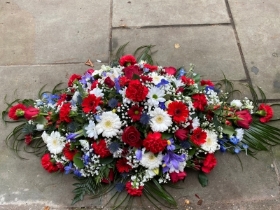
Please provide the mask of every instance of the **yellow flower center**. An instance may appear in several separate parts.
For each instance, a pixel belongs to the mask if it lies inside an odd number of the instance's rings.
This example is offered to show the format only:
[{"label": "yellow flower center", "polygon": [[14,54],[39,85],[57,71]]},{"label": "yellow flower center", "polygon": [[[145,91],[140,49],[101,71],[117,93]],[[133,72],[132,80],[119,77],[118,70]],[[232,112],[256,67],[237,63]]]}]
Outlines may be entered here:
[{"label": "yellow flower center", "polygon": [[162,116],[159,116],[156,118],[156,122],[159,124],[163,123],[163,121],[164,121]]},{"label": "yellow flower center", "polygon": [[149,160],[152,160],[156,157],[152,154],[149,155]]},{"label": "yellow flower center", "polygon": [[167,144],[170,145],[171,145],[171,141],[169,140],[167,140]]},{"label": "yellow flower center", "polygon": [[104,124],[106,128],[111,128],[112,126],[112,122],[108,120],[107,122],[106,120]]}]

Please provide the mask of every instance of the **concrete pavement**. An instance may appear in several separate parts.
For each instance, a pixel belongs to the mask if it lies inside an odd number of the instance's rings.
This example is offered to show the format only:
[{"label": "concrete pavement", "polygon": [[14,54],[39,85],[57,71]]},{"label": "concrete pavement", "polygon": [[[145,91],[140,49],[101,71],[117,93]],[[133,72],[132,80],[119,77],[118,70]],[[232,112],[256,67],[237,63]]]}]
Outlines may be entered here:
[{"label": "concrete pavement", "polygon": [[[88,68],[83,64],[89,59],[93,60],[96,68],[101,64],[94,61],[99,60],[107,64],[117,48],[129,41],[126,52],[131,53],[139,46],[152,43],[158,51],[154,56],[159,65],[166,65],[178,67],[192,63],[196,65],[196,71],[209,79],[216,80],[223,78],[222,72],[237,84],[252,83],[262,87],[270,102],[280,102],[280,2],[276,0],[181,0],[174,1],[162,0],[105,0],[101,1],[95,0],[50,0],[46,1],[38,0],[0,0],[0,77],[2,81],[0,85],[0,110],[5,109],[4,98],[8,94],[8,101],[17,98],[36,98],[38,90],[46,83],[50,88],[60,82],[66,82],[69,75],[84,72]],[[209,176],[209,185],[203,189],[197,181],[197,174],[191,171],[183,184],[183,189],[169,189],[178,201],[179,209],[190,209],[275,210],[280,209],[279,185],[280,181],[280,146],[266,153],[262,152],[258,154],[258,160],[242,155],[243,171],[237,158],[227,154],[218,154],[218,165]],[[110,195],[93,200],[88,198],[72,207],[71,205],[73,180],[71,175],[49,174],[41,167],[40,158],[27,154],[23,155],[29,160],[20,160],[5,146],[4,139],[13,126],[6,127],[1,122],[0,161],[0,210],[29,209],[96,209],[102,207]],[[153,209],[148,203],[137,200],[135,209]],[[199,205],[197,195],[204,201]],[[186,199],[190,201],[189,205],[184,204]]]}]

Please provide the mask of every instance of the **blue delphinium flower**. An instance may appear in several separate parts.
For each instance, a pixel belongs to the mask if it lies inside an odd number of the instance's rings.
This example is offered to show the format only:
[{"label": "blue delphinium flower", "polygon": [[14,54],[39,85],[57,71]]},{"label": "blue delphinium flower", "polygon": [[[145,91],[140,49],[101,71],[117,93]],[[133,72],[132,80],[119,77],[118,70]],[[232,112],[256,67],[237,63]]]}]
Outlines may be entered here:
[{"label": "blue delphinium flower", "polygon": [[112,142],[108,147],[108,148],[111,154],[112,152],[112,154],[118,151],[120,147],[120,144],[116,142]]},{"label": "blue delphinium flower", "polygon": [[171,138],[167,141],[168,143],[167,150],[171,151],[175,150],[174,140],[175,139]]},{"label": "blue delphinium flower", "polygon": [[75,170],[75,168],[73,166],[72,162],[70,162],[69,165],[64,166],[64,172],[65,174],[69,174]]},{"label": "blue delphinium flower", "polygon": [[241,150],[239,146],[236,146],[234,150],[234,151],[237,155],[240,151]]},{"label": "blue delphinium flower", "polygon": [[229,141],[235,145],[238,144],[239,140],[239,139],[234,136],[231,136],[229,140],[231,140]]},{"label": "blue delphinium flower", "polygon": [[166,80],[164,79],[160,79],[162,80],[155,86],[159,88],[162,86],[164,86],[170,83]]},{"label": "blue delphinium flower", "polygon": [[165,110],[166,109],[165,102],[159,102],[159,106],[158,104],[159,108],[161,108],[163,110]]},{"label": "blue delphinium flower", "polygon": [[139,149],[137,151],[136,149],[135,156],[136,154],[136,158],[139,162],[142,158],[142,151],[143,150]]},{"label": "blue delphinium flower", "polygon": [[85,153],[82,157],[82,159],[85,165],[88,165],[90,161],[90,155],[86,154]]},{"label": "blue delphinium flower", "polygon": [[81,177],[82,176],[81,172],[77,169],[74,171],[74,175],[78,176],[76,177]]},{"label": "blue delphinium flower", "polygon": [[116,78],[114,79],[116,91],[118,94],[121,88],[119,82],[119,78]]},{"label": "blue delphinium flower", "polygon": [[117,107],[118,103],[117,99],[113,98],[112,98],[108,101],[108,105],[112,108],[113,108]]}]

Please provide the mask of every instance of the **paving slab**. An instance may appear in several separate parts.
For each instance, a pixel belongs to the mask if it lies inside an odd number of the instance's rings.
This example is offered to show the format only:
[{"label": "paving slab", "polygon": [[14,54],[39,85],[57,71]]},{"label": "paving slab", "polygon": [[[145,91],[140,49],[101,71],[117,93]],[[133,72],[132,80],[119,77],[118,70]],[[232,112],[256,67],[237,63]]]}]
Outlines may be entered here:
[{"label": "paving slab", "polygon": [[8,1],[0,1],[0,8],[0,65],[30,64],[55,63],[67,63],[84,62],[89,56],[104,62],[108,62],[109,52],[110,14],[109,10],[110,6],[110,0],[105,0],[101,1],[95,0],[73,1],[71,3],[67,0],[58,1],[54,0],[43,1],[37,0],[32,1],[14,0]]},{"label": "paving slab", "polygon": [[143,26],[171,25],[186,24],[209,24],[226,23],[230,23],[229,16],[228,17],[226,6],[224,1],[216,0],[178,0],[174,1],[162,0],[143,0],[141,1],[133,0],[125,1],[113,1],[113,21],[112,23],[113,27],[136,26],[136,27]]},{"label": "paving slab", "polygon": [[261,1],[263,0],[229,0],[229,4],[232,12],[237,31],[240,41],[247,66],[253,83],[261,87],[262,87],[268,98],[273,99],[280,99],[280,6],[279,1],[271,0]]},{"label": "paving slab", "polygon": [[156,52],[153,57],[158,64],[162,66],[173,66],[178,68],[184,65],[188,70],[190,62],[196,66],[195,71],[209,79],[216,80],[223,79],[223,72],[229,80],[244,80],[246,77],[232,28],[229,26],[208,26],[206,27],[179,27],[134,29],[114,29],[112,33],[112,48],[114,52],[122,45],[129,42],[128,46],[126,48],[126,52],[133,53],[139,46],[146,45],[156,45],[154,48]]}]

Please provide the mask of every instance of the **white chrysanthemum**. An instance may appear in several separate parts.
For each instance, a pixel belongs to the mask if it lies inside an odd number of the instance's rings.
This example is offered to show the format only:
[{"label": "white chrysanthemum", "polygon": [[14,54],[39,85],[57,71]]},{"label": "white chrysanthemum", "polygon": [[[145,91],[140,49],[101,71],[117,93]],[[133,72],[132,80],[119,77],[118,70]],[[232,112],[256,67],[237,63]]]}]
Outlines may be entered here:
[{"label": "white chrysanthemum", "polygon": [[154,72],[153,71],[150,75],[150,78],[151,76],[153,80],[151,81],[156,85],[160,83],[163,78],[164,80],[164,77],[159,75],[158,73]]},{"label": "white chrysanthemum", "polygon": [[158,154],[156,157],[155,154],[151,152],[147,152],[142,155],[142,160],[141,158],[140,164],[145,167],[152,170],[153,169],[157,168],[161,165],[163,156],[161,155],[163,154],[159,153]]},{"label": "white chrysanthemum", "polygon": [[79,140],[79,141],[81,145],[85,150],[89,150],[89,142],[86,140]]},{"label": "white chrysanthemum", "polygon": [[44,130],[44,125],[42,124],[37,124],[36,127],[37,130],[40,131]]},{"label": "white chrysanthemum", "polygon": [[241,128],[237,128],[236,130],[235,128],[236,134],[236,138],[239,139],[240,142],[243,138],[244,132],[245,131]]},{"label": "white chrysanthemum", "polygon": [[163,132],[167,130],[169,126],[173,125],[172,124],[172,120],[171,118],[166,112],[159,108],[155,108],[154,110],[149,112],[149,114],[152,118],[151,117],[150,123],[151,129],[155,132]]},{"label": "white chrysanthemum", "polygon": [[98,138],[98,136],[95,123],[93,122],[95,121],[90,120],[89,123],[89,125],[85,127],[87,135],[88,135],[88,137],[96,139]]},{"label": "white chrysanthemum", "polygon": [[195,129],[199,127],[200,127],[200,121],[198,117],[195,117],[194,119],[193,117],[192,124],[193,129]]},{"label": "white chrysanthemum", "polygon": [[44,131],[41,136],[45,144],[47,144],[47,138],[50,136]]},{"label": "white chrysanthemum", "polygon": [[232,100],[230,104],[230,105],[234,107],[241,108],[242,106],[242,102],[239,100]]},{"label": "white chrysanthemum", "polygon": [[97,88],[95,88],[89,92],[91,93],[89,94],[93,94],[97,97],[103,97],[104,95],[104,94],[101,89]]},{"label": "white chrysanthemum", "polygon": [[117,135],[118,132],[121,127],[121,123],[120,119],[118,115],[112,112],[103,112],[101,116],[100,117],[101,120],[96,126],[97,133],[100,134],[102,133],[102,136],[105,137],[110,138]]},{"label": "white chrysanthemum", "polygon": [[201,145],[201,148],[204,150],[210,152],[208,153],[213,153],[217,150],[219,149],[218,138],[218,137],[216,133],[212,131],[206,130],[207,135],[206,142]]},{"label": "white chrysanthemum", "polygon": [[153,88],[150,88],[148,93],[147,98],[149,98],[147,102],[148,102],[149,105],[154,106],[158,106],[159,102],[164,102],[165,100],[165,98],[162,98],[166,95],[165,94],[164,90],[156,87],[151,87]]},{"label": "white chrysanthemum", "polygon": [[146,180],[150,180],[151,179],[155,176],[157,175],[154,170],[151,170],[149,169],[145,171],[145,175],[144,176]]},{"label": "white chrysanthemum", "polygon": [[47,146],[49,151],[54,154],[58,154],[61,153],[65,145],[65,142],[66,138],[60,135],[61,134],[57,131],[53,131],[47,139]]}]

